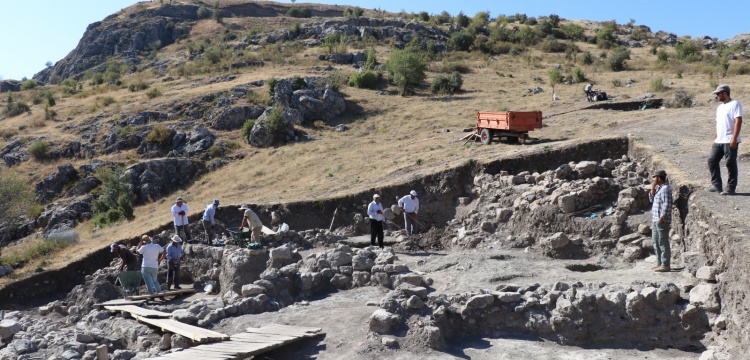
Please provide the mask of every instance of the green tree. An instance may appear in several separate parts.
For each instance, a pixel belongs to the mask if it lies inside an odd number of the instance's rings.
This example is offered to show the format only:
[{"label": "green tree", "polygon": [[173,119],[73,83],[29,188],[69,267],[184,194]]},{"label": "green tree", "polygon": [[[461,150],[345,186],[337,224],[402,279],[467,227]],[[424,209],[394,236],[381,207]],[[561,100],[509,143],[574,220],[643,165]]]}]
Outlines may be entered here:
[{"label": "green tree", "polygon": [[621,71],[625,69],[625,61],[630,59],[630,51],[626,48],[621,47],[614,50],[611,54],[607,59],[607,63],[610,70],[615,71]]},{"label": "green tree", "polygon": [[471,47],[476,37],[467,31],[462,30],[458,32],[454,32],[451,36],[448,41],[448,45],[454,50],[459,51],[468,51]]},{"label": "green tree", "polygon": [[101,167],[96,171],[96,176],[102,183],[99,189],[99,197],[93,201],[92,207],[95,214],[94,222],[98,225],[104,225],[116,222],[123,218],[130,220],[134,219],[132,204],[128,197],[130,193],[124,169],[121,167],[114,169],[107,167]]},{"label": "green tree", "polygon": [[0,207],[3,211],[0,211],[0,223],[4,224],[8,224],[12,226],[19,224],[22,220],[22,216],[30,214],[36,206],[35,199],[35,194],[32,187],[17,177],[15,174],[5,170],[0,176]]},{"label": "green tree", "polygon": [[562,75],[558,69],[549,69],[547,73],[548,78],[549,82],[552,87],[553,91],[554,94],[555,91],[555,85],[562,83],[563,79]]},{"label": "green tree", "polygon": [[394,50],[391,54],[389,59],[386,63],[390,78],[393,83],[397,85],[402,96],[412,92],[414,88],[423,83],[426,78],[427,61],[422,53],[418,52],[398,50]]},{"label": "green tree", "polygon": [[463,27],[467,27],[470,23],[470,18],[467,16],[461,11],[456,15],[455,20],[455,24],[458,26]]}]

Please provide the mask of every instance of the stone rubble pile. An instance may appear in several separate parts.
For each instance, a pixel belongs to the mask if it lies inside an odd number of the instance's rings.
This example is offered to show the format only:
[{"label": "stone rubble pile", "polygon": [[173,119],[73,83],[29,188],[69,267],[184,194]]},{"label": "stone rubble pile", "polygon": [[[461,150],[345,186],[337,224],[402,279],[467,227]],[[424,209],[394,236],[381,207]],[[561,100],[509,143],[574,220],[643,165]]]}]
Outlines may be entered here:
[{"label": "stone rubble pile", "polygon": [[[641,214],[650,209],[648,171],[641,165],[624,155],[622,159],[605,159],[600,162],[590,161],[572,162],[542,173],[526,171],[513,175],[503,170],[494,175],[485,173],[475,177],[472,189],[473,198],[459,198],[459,208],[464,207],[467,211],[459,212],[457,217],[449,222],[447,229],[455,234],[451,239],[452,245],[469,248],[488,246],[521,247],[540,247],[546,255],[561,258],[569,258],[594,252],[613,251],[631,261],[652,250],[652,244],[648,238],[651,229],[646,225],[637,228],[627,222],[628,216]],[[579,217],[588,211],[599,211],[598,215]]]},{"label": "stone rubble pile", "polygon": [[647,283],[626,285],[599,283],[571,283],[558,282],[553,284],[500,285],[494,290],[483,289],[476,292],[453,294],[428,293],[427,288],[403,285],[388,293],[380,302],[380,308],[371,315],[369,327],[374,334],[399,336],[398,341],[411,341],[416,338],[434,349],[442,349],[446,340],[476,335],[485,336],[499,333],[538,337],[563,344],[580,346],[601,344],[629,347],[688,348],[699,345],[706,331],[722,331],[726,326],[726,320],[721,313],[715,285],[680,286],[670,283]]}]

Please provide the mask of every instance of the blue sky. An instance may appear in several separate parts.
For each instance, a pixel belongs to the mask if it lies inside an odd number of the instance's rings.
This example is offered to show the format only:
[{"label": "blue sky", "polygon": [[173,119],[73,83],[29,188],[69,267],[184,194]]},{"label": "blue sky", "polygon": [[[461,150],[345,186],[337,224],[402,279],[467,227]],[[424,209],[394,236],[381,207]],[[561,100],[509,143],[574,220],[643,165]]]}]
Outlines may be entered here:
[{"label": "blue sky", "polygon": [[[400,11],[438,13],[444,10],[454,15],[461,11],[470,16],[480,11],[489,11],[492,17],[501,14],[525,13],[529,16],[542,16],[554,13],[565,19],[571,19],[600,21],[615,20],[622,25],[634,18],[636,25],[647,25],[654,31],[661,30],[694,37],[706,35],[724,40],[738,34],[750,32],[750,26],[744,19],[750,11],[750,1],[736,1],[732,0],[717,2],[688,0],[678,1],[560,0],[467,1],[387,0],[372,1],[350,0],[322,0],[314,2],[321,3],[357,6],[368,8],[376,7],[384,10],[396,12]],[[42,69],[47,61],[56,62],[68,54],[77,44],[88,25],[137,2],[133,0],[4,0],[0,6],[0,74],[3,79],[20,79],[25,76],[29,78]],[[279,1],[287,4],[292,1]]]}]

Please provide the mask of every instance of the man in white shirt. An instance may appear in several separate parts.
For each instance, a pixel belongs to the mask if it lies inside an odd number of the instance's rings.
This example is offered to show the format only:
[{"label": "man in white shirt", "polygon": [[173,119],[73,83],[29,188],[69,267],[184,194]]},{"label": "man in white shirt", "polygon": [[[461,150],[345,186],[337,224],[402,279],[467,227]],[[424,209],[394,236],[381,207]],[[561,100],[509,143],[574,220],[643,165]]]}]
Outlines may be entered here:
[{"label": "man in white shirt", "polygon": [[184,202],[182,197],[177,197],[175,205],[174,204],[171,209],[171,212],[174,219],[175,234],[179,235],[181,231],[184,233],[184,237],[187,244],[192,242],[188,223],[188,219],[189,211],[188,206]]},{"label": "man in white shirt", "polygon": [[136,251],[143,256],[141,272],[147,287],[148,293],[151,295],[156,294],[161,292],[160,286],[157,279],[159,261],[164,251],[164,250],[160,245],[153,243],[151,238],[147,235],[143,235]]},{"label": "man in white shirt", "polygon": [[243,218],[240,230],[246,226],[251,229],[252,233],[252,242],[261,244],[261,235],[263,226],[261,221],[257,214],[252,210],[251,210],[247,204],[243,204],[238,210],[244,211]]},{"label": "man in white shirt", "polygon": [[385,219],[383,213],[383,207],[380,201],[380,197],[377,193],[373,195],[373,200],[368,206],[367,212],[370,219],[371,229],[371,246],[375,246],[375,239],[378,238],[378,244],[381,249],[384,248],[384,236],[383,223]]},{"label": "man in white shirt", "polygon": [[215,199],[212,203],[207,206],[203,214],[202,220],[207,239],[204,243],[209,246],[216,237],[215,228],[215,213],[217,208],[220,203],[218,199]]},{"label": "man in white shirt", "polygon": [[417,197],[417,192],[413,190],[407,195],[398,200],[398,206],[402,209],[404,213],[405,225],[405,229],[408,235],[413,235],[418,212],[419,208],[419,200]]},{"label": "man in white shirt", "polygon": [[[713,93],[717,101],[721,103],[717,108],[716,115],[716,123],[714,139],[708,161],[708,165],[711,176],[712,187],[706,189],[711,192],[719,192],[723,195],[734,195],[738,181],[738,171],[737,162],[738,146],[741,141],[740,133],[742,124],[742,105],[737,101],[730,98],[730,85],[723,84],[718,86]],[[722,157],[726,159],[726,165],[728,172],[728,178],[726,190],[723,188],[723,184],[721,176],[720,163]]]}]

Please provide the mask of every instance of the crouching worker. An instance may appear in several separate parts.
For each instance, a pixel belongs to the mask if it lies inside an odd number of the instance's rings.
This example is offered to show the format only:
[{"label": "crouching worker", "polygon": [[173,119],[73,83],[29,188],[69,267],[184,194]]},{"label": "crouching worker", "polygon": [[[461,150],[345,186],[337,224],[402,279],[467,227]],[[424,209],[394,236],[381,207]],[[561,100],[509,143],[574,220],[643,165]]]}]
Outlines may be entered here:
[{"label": "crouching worker", "polygon": [[114,243],[110,246],[110,251],[121,258],[122,263],[119,269],[120,272],[125,271],[136,271],[138,268],[138,260],[136,256],[125,246]]},{"label": "crouching worker", "polygon": [[244,204],[238,209],[244,212],[242,223],[240,227],[240,232],[246,226],[251,229],[252,233],[252,242],[261,244],[261,233],[263,225],[257,214],[252,210],[251,210],[247,204]]}]

